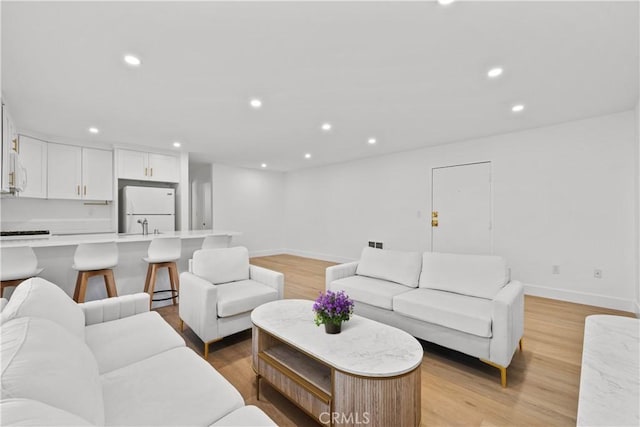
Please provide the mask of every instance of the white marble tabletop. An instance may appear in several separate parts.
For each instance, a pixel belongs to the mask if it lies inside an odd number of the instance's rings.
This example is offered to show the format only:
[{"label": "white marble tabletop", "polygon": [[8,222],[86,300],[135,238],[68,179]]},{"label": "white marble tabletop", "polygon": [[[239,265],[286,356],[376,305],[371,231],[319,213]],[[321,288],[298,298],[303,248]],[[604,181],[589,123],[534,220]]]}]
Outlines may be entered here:
[{"label": "white marble tabletop", "polygon": [[237,236],[243,234],[235,231],[215,230],[197,230],[179,231],[163,232],[159,234],[155,234],[151,233],[147,235],[137,234],[100,233],[90,234],[54,235],[44,238],[5,240],[0,241],[0,247],[14,247],[19,246],[42,247],[70,246],[82,243],[102,243],[106,242],[127,243],[150,241],[155,238],[170,237],[178,237],[182,239],[188,239],[203,238],[207,236]]},{"label": "white marble tabletop", "polygon": [[640,319],[606,315],[594,315],[586,317],[577,420],[577,426],[640,426]]},{"label": "white marble tabletop", "polygon": [[409,334],[399,329],[356,315],[342,325],[342,332],[334,335],[325,333],[324,325],[317,327],[314,323],[313,301],[286,299],[272,302],[260,306],[253,311],[251,317],[253,324],[279,339],[313,356],[338,370],[352,374],[371,377],[386,377],[398,375],[408,372],[419,366],[423,358],[423,349],[419,342]]}]

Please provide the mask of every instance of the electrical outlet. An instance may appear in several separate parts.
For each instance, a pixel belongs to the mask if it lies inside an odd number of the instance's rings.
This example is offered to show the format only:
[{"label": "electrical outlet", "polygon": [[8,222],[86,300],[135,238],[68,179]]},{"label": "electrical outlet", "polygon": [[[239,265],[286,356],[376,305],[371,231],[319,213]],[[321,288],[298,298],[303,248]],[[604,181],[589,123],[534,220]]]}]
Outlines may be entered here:
[{"label": "electrical outlet", "polygon": [[368,244],[369,247],[375,248],[375,242],[371,241],[369,241]]},{"label": "electrical outlet", "polygon": [[552,265],[552,274],[556,275],[560,274],[560,270],[559,265]]},{"label": "electrical outlet", "polygon": [[378,249],[383,249],[383,242],[375,242],[375,247]]},{"label": "electrical outlet", "polygon": [[602,270],[598,269],[595,269],[594,272],[594,278],[601,279],[602,277]]}]

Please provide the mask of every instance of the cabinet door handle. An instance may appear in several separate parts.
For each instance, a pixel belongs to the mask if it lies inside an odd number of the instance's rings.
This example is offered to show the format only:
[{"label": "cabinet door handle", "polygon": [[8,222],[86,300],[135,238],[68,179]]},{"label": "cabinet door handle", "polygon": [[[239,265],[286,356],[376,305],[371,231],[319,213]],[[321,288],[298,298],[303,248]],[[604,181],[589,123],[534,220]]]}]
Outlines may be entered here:
[{"label": "cabinet door handle", "polygon": [[84,194],[86,197],[87,193],[87,187],[88,186],[84,185]]},{"label": "cabinet door handle", "polygon": [[18,139],[13,139],[12,142],[13,146],[12,148],[15,152],[19,153],[19,150]]},{"label": "cabinet door handle", "polygon": [[144,175],[145,176],[149,175],[148,174],[148,168],[145,168]]},{"label": "cabinet door handle", "polygon": [[80,185],[77,185],[77,195],[80,195]]},{"label": "cabinet door handle", "polygon": [[150,176],[153,176],[153,168],[150,168]]},{"label": "cabinet door handle", "polygon": [[10,187],[14,187],[15,185],[15,172],[10,172],[9,175],[9,185]]}]

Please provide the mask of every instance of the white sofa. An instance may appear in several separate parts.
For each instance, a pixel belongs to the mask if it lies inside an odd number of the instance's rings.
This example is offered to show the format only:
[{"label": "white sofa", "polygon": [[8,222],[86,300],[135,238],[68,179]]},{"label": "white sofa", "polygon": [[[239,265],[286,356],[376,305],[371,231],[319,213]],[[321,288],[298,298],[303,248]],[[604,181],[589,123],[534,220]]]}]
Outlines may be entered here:
[{"label": "white sofa", "polygon": [[504,259],[498,256],[405,252],[365,248],[359,261],[329,267],[326,271],[326,288],[332,290],[344,290],[355,302],[355,313],[402,329],[417,337],[478,358],[490,365],[500,369],[502,386],[506,387],[506,370],[515,351],[521,343],[524,326],[524,300],[522,283],[509,280],[509,272]]},{"label": "white sofa", "polygon": [[251,311],[262,304],[284,298],[284,274],[249,264],[248,250],[244,247],[199,250],[194,252],[191,264],[191,272],[183,272],[180,276],[180,294],[179,315],[182,325],[187,324],[204,343],[204,358],[208,357],[208,345],[227,336],[251,328]]},{"label": "white sofa", "polygon": [[3,426],[15,425],[44,426],[92,425],[101,426],[115,425],[144,426],[276,425],[259,408],[244,405],[242,395],[210,365],[185,345],[184,339],[157,313],[149,311],[149,295],[144,293],[77,304],[57,286],[40,278],[33,278],[19,285],[2,311],[1,344],[2,384],[0,406]]}]

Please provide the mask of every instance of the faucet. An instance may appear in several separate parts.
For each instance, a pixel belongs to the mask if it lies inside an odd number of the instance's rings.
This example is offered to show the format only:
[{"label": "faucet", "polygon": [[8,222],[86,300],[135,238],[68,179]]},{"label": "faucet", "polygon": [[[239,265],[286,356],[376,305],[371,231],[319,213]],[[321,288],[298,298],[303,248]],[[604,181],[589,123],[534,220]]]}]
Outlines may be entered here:
[{"label": "faucet", "polygon": [[146,218],[143,219],[145,220],[138,219],[138,221],[137,222],[141,224],[142,228],[142,235],[148,235],[148,222]]}]

